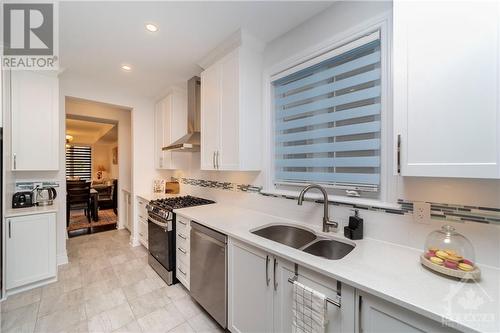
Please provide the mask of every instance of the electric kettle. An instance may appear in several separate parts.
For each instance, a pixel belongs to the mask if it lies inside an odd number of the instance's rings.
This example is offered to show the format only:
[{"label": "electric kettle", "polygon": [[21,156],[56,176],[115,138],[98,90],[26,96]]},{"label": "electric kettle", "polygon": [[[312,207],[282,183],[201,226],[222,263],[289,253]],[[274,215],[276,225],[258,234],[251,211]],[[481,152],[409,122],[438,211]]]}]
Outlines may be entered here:
[{"label": "electric kettle", "polygon": [[47,186],[46,187],[36,188],[35,191],[36,195],[35,196],[36,201],[36,205],[40,206],[44,206],[53,205],[53,202],[57,195],[55,188]]}]

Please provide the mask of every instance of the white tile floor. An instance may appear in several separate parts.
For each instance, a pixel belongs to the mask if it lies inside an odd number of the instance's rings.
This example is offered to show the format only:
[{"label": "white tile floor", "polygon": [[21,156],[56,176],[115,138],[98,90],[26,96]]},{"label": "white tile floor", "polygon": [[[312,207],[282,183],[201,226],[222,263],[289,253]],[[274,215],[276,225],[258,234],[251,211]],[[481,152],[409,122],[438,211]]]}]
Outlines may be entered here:
[{"label": "white tile floor", "polygon": [[222,332],[221,328],[192,300],[182,285],[167,286],[147,264],[147,251],[142,247],[129,247],[129,231],[119,230],[77,237],[68,240],[67,246],[70,263],[59,267],[59,279],[56,283],[11,296],[0,305],[1,333],[45,332],[49,333],[66,332],[141,332],[145,333],[166,332]]}]

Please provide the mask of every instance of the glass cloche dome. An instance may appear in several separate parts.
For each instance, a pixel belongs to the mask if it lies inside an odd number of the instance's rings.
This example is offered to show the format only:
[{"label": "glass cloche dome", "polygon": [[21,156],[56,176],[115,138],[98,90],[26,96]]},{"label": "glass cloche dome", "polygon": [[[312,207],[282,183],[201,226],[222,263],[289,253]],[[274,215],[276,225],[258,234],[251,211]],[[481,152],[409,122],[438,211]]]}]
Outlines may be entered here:
[{"label": "glass cloche dome", "polygon": [[424,252],[424,257],[433,264],[460,272],[470,272],[475,270],[475,256],[474,249],[470,241],[465,237],[455,231],[455,228],[449,225],[444,225],[441,230],[437,230],[430,233],[426,240]]}]

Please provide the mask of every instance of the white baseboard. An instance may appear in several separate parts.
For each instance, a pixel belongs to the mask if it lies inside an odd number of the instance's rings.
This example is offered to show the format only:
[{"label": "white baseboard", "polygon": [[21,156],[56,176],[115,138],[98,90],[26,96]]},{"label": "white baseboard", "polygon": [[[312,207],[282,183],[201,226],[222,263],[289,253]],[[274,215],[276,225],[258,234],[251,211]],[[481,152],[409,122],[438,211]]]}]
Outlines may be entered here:
[{"label": "white baseboard", "polygon": [[57,257],[57,265],[63,265],[69,263],[68,256],[67,257],[67,252],[63,252],[65,253],[58,254]]},{"label": "white baseboard", "polygon": [[30,284],[7,290],[6,289],[6,293],[5,297],[8,298],[8,297],[18,293],[36,288],[52,283],[59,281],[58,280],[57,275],[56,277],[49,278],[44,280],[35,282]]}]

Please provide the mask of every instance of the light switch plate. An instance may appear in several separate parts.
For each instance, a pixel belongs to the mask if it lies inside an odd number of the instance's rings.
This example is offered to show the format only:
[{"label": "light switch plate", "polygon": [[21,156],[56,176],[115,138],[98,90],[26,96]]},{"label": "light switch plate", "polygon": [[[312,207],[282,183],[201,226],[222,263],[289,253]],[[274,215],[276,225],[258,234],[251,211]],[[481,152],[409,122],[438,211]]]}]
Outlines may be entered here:
[{"label": "light switch plate", "polygon": [[430,224],[430,203],[424,202],[414,202],[413,207],[413,218],[414,222],[424,224]]}]

